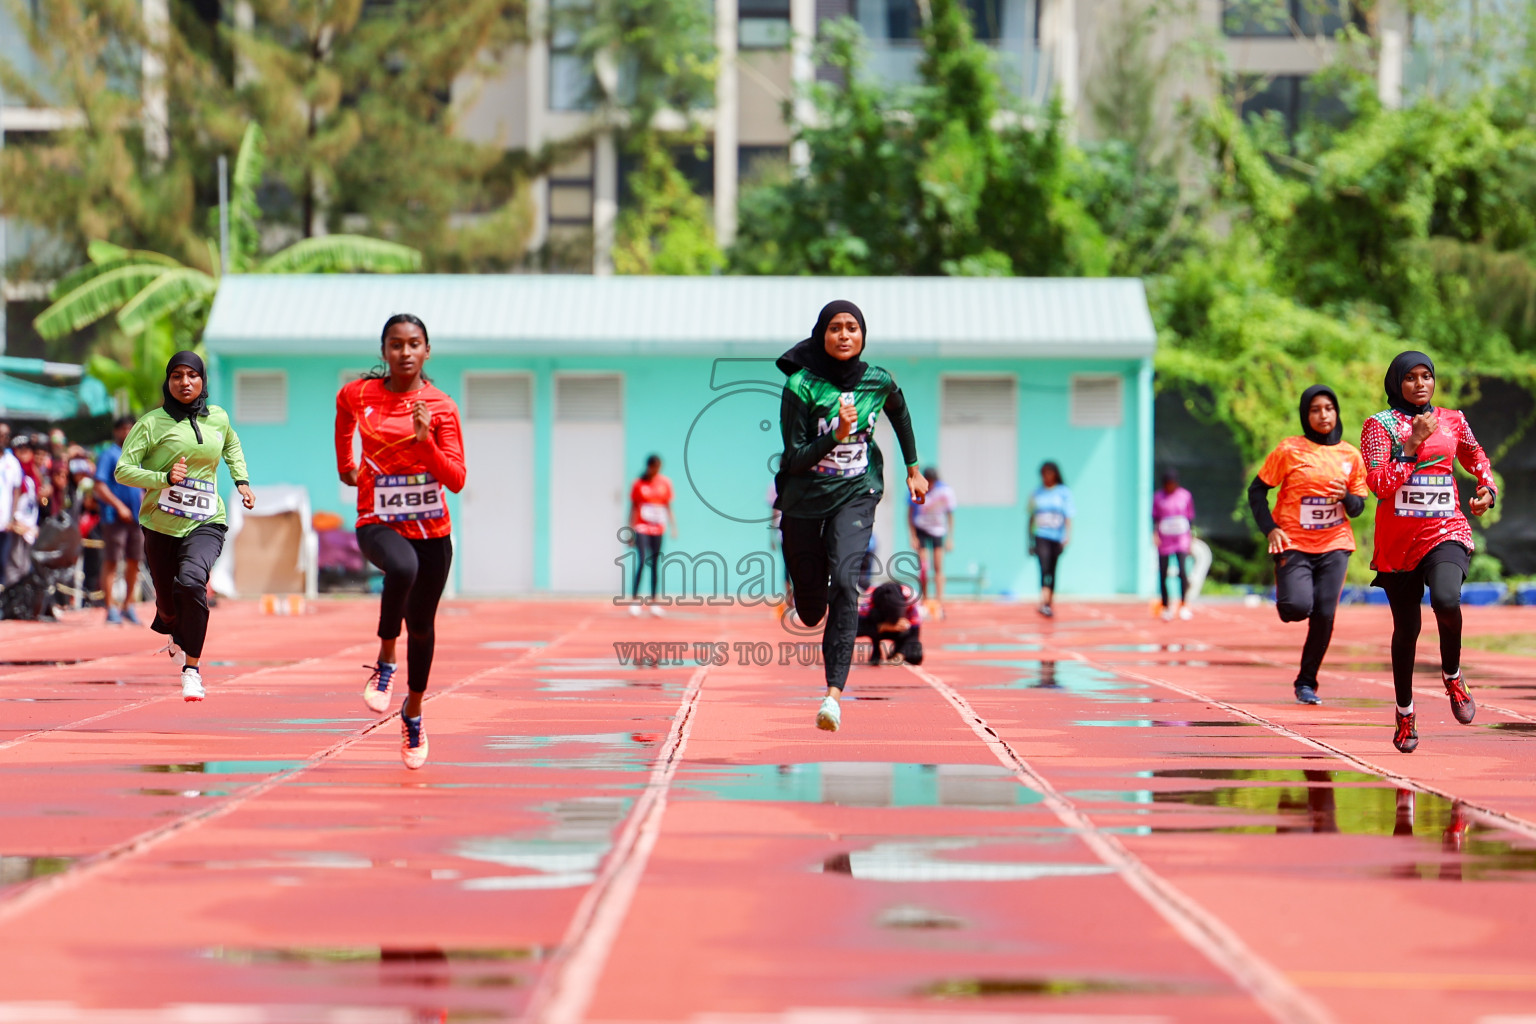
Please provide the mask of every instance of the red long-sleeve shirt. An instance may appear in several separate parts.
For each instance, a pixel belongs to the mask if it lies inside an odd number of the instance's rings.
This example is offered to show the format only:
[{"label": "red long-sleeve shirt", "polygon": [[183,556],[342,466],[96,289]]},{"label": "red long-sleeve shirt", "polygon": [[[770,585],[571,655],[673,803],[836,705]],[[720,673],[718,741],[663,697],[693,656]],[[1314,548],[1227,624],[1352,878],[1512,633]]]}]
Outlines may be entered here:
[{"label": "red long-sleeve shirt", "polygon": [[1430,550],[1447,540],[1461,543],[1469,552],[1475,549],[1471,528],[1461,507],[1453,479],[1453,459],[1475,476],[1479,484],[1497,493],[1490,462],[1461,412],[1436,408],[1436,431],[1409,457],[1403,455],[1403,446],[1412,433],[1411,417],[1391,409],[1365,420],[1360,446],[1367,470],[1366,483],[1377,499],[1373,568],[1382,573],[1413,570]]},{"label": "red long-sleeve shirt", "polygon": [[[467,471],[457,406],[449,396],[431,384],[415,391],[400,394],[389,390],[382,379],[367,378],[346,384],[337,394],[335,441],[338,470],[342,473],[358,469],[358,527],[381,522],[407,537],[427,538],[447,536],[452,528],[442,489],[458,493],[464,485]],[[432,417],[428,440],[416,441],[412,410],[417,402],[425,402]],[[354,466],[352,437],[355,431],[362,439],[361,466]]]}]

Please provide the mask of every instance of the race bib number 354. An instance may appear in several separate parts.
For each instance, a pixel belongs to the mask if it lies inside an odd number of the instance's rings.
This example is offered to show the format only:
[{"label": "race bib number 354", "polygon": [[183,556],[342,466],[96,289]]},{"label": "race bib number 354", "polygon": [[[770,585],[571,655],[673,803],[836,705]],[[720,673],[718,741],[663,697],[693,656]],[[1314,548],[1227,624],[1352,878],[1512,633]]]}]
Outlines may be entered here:
[{"label": "race bib number 354", "polygon": [[160,493],[157,504],[159,510],[168,514],[201,522],[211,519],[218,513],[218,500],[213,482],[187,478],[180,484],[166,487]]},{"label": "race bib number 354", "polygon": [[374,513],[381,521],[388,522],[423,520],[441,518],[445,513],[440,485],[431,474],[419,474],[378,476],[374,484]]},{"label": "race bib number 354", "polygon": [[1453,476],[1444,474],[1414,474],[1396,493],[1394,500],[1395,515],[1410,517],[1447,518],[1454,515],[1458,507],[1458,496]]}]

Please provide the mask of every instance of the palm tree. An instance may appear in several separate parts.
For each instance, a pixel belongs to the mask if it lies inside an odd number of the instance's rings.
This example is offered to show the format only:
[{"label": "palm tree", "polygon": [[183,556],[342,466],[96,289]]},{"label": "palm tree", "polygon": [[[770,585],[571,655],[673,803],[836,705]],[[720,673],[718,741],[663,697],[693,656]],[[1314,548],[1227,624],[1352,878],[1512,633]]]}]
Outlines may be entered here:
[{"label": "palm tree", "polygon": [[[136,412],[159,402],[159,360],[149,361],[147,371],[154,377],[152,389],[137,379],[145,357],[169,344],[198,342],[221,280],[218,244],[208,239],[213,274],[159,253],[127,249],[102,240],[89,243],[88,262],[61,279],[49,295],[54,302],[33,321],[40,336],[53,341],[115,314],[115,325],[133,347],[132,366],[98,353],[88,361],[87,370],[115,392],[127,392]],[[420,251],[397,243],[362,236],[339,234],[304,239],[264,258],[260,255],[259,206],[255,197],[264,165],[264,139],[260,127],[253,122],[246,129],[236,160],[230,189],[230,273],[289,274],[349,272],[411,272],[421,268]]]}]

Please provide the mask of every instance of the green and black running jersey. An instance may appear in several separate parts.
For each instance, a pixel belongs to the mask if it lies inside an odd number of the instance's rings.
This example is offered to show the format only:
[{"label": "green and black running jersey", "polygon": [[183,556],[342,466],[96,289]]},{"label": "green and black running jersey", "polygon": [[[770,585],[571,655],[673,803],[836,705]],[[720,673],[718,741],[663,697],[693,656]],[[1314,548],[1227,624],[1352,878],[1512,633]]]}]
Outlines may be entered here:
[{"label": "green and black running jersey", "polygon": [[[778,495],[776,506],[790,518],[824,518],[860,494],[883,492],[883,457],[872,435],[881,412],[886,412],[896,433],[906,466],[917,465],[917,452],[910,417],[904,398],[891,375],[883,368],[871,366],[850,393],[800,367],[790,377],[783,392],[781,404],[781,428],[784,450],[777,479]],[[844,442],[835,438],[840,406],[851,400],[857,411],[855,430]]]}]

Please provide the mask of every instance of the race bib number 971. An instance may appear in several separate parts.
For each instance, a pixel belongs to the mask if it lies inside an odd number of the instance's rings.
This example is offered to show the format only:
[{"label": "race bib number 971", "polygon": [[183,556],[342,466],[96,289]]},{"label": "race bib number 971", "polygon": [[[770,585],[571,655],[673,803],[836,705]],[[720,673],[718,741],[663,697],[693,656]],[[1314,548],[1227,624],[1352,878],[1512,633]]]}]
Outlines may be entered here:
[{"label": "race bib number 971", "polygon": [[157,503],[158,510],[172,515],[201,522],[212,519],[218,512],[218,500],[213,482],[186,478],[181,484],[168,486],[161,491]]},{"label": "race bib number 971", "polygon": [[374,486],[374,513],[381,521],[388,522],[423,520],[441,518],[445,513],[440,485],[431,474],[418,474],[382,476],[376,478]]},{"label": "race bib number 971", "polygon": [[1410,517],[1447,518],[1454,515],[1458,507],[1458,496],[1453,476],[1446,474],[1414,474],[1396,493],[1394,500],[1395,515]]},{"label": "race bib number 971", "polygon": [[1310,496],[1301,498],[1299,517],[1301,527],[1306,530],[1321,530],[1336,527],[1344,521],[1345,513],[1342,502],[1319,496]]}]

